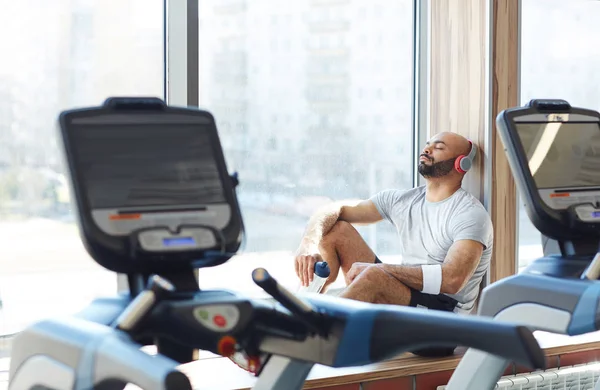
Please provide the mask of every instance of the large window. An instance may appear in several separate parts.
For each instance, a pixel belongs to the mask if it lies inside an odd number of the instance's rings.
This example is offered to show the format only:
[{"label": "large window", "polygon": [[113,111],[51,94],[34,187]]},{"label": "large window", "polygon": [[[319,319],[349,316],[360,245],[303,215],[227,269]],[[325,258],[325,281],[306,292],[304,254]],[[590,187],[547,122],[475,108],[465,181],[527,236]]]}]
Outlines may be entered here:
[{"label": "large window", "polygon": [[60,110],[80,106],[101,104],[106,97],[117,94],[163,96],[163,0],[20,0],[3,2],[0,14],[0,128],[0,297],[0,334],[17,332],[27,324],[45,317],[75,312],[96,296],[116,293],[116,277],[93,262],[82,247],[69,203],[67,184],[55,133],[55,123]]},{"label": "large window", "polygon": [[[524,103],[533,98],[557,98],[566,99],[573,105],[600,110],[600,47],[594,44],[600,37],[600,25],[597,20],[600,15],[600,2],[581,0],[522,0],[521,75],[521,102]],[[530,221],[520,201],[519,214],[519,268],[523,268],[536,258],[542,255],[541,236]]]},{"label": "large window", "polygon": [[[204,287],[230,286],[248,292],[260,292],[252,283],[250,273],[256,266],[264,266],[285,285],[293,289],[298,285],[292,260],[309,217],[317,207],[333,200],[366,198],[385,188],[412,188],[414,171],[412,114],[413,28],[413,0],[388,1],[302,0],[291,2],[276,0],[199,0],[200,77],[199,104],[215,115],[230,170],[239,172],[241,184],[238,192],[248,235],[244,251],[225,265],[200,271],[200,284]],[[368,244],[384,259],[393,262],[398,252],[396,232],[387,222],[359,229]],[[344,286],[341,276],[335,286]]]}]

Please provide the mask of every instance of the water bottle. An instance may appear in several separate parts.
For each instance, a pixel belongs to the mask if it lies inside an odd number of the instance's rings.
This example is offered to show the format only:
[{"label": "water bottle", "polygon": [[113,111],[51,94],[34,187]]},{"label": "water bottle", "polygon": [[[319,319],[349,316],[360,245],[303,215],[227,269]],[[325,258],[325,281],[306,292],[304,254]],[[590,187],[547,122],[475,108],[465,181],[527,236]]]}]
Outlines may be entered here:
[{"label": "water bottle", "polygon": [[326,261],[316,262],[314,268],[314,277],[312,282],[306,287],[302,286],[299,288],[299,292],[309,292],[320,293],[326,281],[330,274],[330,269]]}]

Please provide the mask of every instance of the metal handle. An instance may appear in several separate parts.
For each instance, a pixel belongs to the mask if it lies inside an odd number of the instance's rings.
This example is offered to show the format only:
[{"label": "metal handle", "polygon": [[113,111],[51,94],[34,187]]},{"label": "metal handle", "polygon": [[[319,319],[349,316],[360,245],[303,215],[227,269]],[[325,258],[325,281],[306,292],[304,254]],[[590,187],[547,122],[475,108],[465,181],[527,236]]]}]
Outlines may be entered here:
[{"label": "metal handle", "polygon": [[127,307],[115,321],[112,325],[116,328],[125,331],[131,331],[136,327],[147,314],[149,314],[156,305],[165,296],[169,293],[175,291],[175,287],[167,280],[157,275],[152,275],[149,279],[147,288],[138,295]]},{"label": "metal handle", "polygon": [[600,253],[597,253],[594,258],[590,264],[584,271],[581,276],[581,279],[596,280],[600,279]]}]

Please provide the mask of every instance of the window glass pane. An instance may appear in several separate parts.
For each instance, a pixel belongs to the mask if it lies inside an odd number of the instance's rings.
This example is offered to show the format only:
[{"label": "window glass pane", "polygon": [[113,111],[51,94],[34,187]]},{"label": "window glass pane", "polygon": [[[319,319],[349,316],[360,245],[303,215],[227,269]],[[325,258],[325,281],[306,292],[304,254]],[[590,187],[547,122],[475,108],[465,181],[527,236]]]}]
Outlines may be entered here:
[{"label": "window glass pane", "polygon": [[[295,289],[297,285],[292,259],[310,215],[323,203],[347,198],[364,199],[385,188],[412,188],[413,156],[413,132],[411,122],[413,25],[412,20],[412,0],[358,2],[345,0],[301,0],[292,2],[275,0],[199,0],[200,33],[200,105],[215,115],[230,170],[239,171],[241,184],[238,191],[247,230],[246,248],[241,254],[223,266],[200,271],[200,284],[205,287],[223,286],[230,283],[238,289],[257,292],[250,275],[252,268],[264,266],[288,287]],[[359,230],[378,255],[390,258],[397,254],[397,235],[391,224],[386,222]],[[341,276],[336,286],[344,285]]]},{"label": "window glass pane", "polygon": [[101,104],[106,97],[117,94],[163,96],[163,0],[20,0],[0,2],[0,50],[2,57],[0,64],[0,234],[2,245],[0,257],[0,334],[12,333],[41,318],[75,312],[96,296],[116,293],[116,276],[95,264],[82,246],[69,202],[69,195],[61,153],[57,146],[55,123],[60,110],[80,106]]},{"label": "window glass pane", "polygon": [[[600,2],[580,0],[523,0],[522,5],[521,72],[521,102],[525,103],[534,98],[556,98],[565,99],[573,105],[600,110],[600,47],[594,44],[600,37],[600,25],[598,21],[600,14]],[[542,255],[541,235],[530,221],[520,200],[519,205],[519,268],[523,268],[536,258]]]}]

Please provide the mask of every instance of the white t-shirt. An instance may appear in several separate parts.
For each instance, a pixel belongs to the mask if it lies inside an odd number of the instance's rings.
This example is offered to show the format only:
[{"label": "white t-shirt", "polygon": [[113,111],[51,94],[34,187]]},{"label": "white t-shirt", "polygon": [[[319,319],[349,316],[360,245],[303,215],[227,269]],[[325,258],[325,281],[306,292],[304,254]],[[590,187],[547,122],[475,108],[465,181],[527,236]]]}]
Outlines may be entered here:
[{"label": "white t-shirt", "polygon": [[398,232],[403,259],[403,263],[412,265],[431,264],[442,264],[448,251],[454,242],[465,239],[476,240],[484,245],[484,250],[476,270],[464,288],[456,294],[446,294],[459,302],[454,312],[468,313],[472,310],[479,293],[480,283],[489,266],[493,243],[493,229],[490,216],[479,200],[462,188],[449,197],[439,202],[430,202],[425,199],[425,185],[407,190],[384,190],[370,198],[374,203],[383,218],[394,224]]}]

